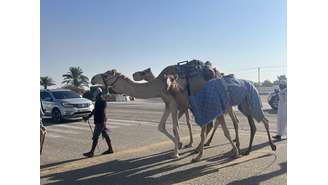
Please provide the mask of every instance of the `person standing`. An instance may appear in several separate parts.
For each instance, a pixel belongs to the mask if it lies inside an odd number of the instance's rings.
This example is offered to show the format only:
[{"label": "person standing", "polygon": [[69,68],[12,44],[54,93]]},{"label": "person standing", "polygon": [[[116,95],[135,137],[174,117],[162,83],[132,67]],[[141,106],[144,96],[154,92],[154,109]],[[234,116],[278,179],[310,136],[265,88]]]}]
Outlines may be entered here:
[{"label": "person standing", "polygon": [[92,116],[94,116],[94,123],[95,125],[92,140],[93,140],[91,150],[88,152],[83,154],[84,156],[89,157],[93,157],[95,148],[96,148],[100,134],[104,137],[106,141],[108,146],[108,150],[102,153],[105,154],[109,154],[113,153],[113,151],[110,138],[107,132],[106,123],[107,118],[106,117],[106,102],[103,97],[102,94],[102,89],[98,87],[95,92],[94,95],[96,98],[95,107],[91,113],[91,114],[86,117],[82,118],[86,121]]},{"label": "person standing", "polygon": [[282,136],[287,135],[287,83],[286,81],[282,81],[279,85],[280,90],[279,95],[278,111],[277,120],[277,125],[278,133],[275,137],[274,135],[273,138],[279,141],[282,139]]}]

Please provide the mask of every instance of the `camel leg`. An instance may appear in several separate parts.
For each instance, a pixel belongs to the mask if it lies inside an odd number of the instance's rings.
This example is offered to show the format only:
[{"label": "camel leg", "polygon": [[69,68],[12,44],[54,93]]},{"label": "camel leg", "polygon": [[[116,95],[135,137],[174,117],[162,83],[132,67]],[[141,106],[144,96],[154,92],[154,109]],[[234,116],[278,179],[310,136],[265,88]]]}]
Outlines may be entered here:
[{"label": "camel leg", "polygon": [[218,123],[222,125],[222,129],[223,131],[225,136],[228,140],[232,146],[233,150],[233,155],[234,157],[238,157],[239,156],[239,152],[236,146],[232,140],[230,134],[230,133],[227,127],[225,122],[224,115],[220,116],[217,120]]},{"label": "camel leg", "polygon": [[170,113],[168,104],[166,102],[165,104],[165,110],[161,118],[161,120],[159,126],[158,125],[158,130],[165,135],[175,144],[175,140],[173,136],[168,133],[165,127],[166,122],[168,117]]},{"label": "camel leg", "polygon": [[188,128],[189,132],[190,140],[189,144],[185,146],[187,148],[192,147],[193,142],[192,127],[190,121],[189,113],[188,110],[185,112],[186,121]]},{"label": "camel leg", "polygon": [[196,162],[200,160],[203,154],[204,144],[205,139],[206,125],[204,125],[201,129],[201,141],[199,146],[200,148],[199,147],[199,152],[196,158],[193,158],[191,162]]},{"label": "camel leg", "polygon": [[271,139],[270,133],[269,130],[269,124],[267,119],[265,117],[263,120],[264,125],[266,129],[269,141],[269,143],[271,147],[271,148],[274,152],[276,149],[276,147],[273,143]]},{"label": "camel leg", "polygon": [[252,147],[252,143],[256,132],[256,129],[254,121],[251,115],[250,117],[248,114],[247,118],[250,126],[251,132],[249,145],[248,149],[244,154],[244,155],[248,155],[251,151]]},{"label": "camel leg", "polygon": [[183,148],[182,147],[182,143],[180,141],[180,137],[178,127],[177,107],[175,103],[173,101],[170,105],[171,114],[173,127],[174,141],[175,144],[174,157],[177,158],[179,157],[179,149]]},{"label": "camel leg", "polygon": [[41,133],[40,137],[41,135],[40,139],[41,137],[40,148],[40,156],[42,154],[43,146],[46,134],[46,131],[41,131]]},{"label": "camel leg", "polygon": [[[218,126],[220,123],[217,119],[215,123],[214,122],[214,127],[210,137],[206,143],[205,146],[209,146],[213,138],[214,134],[218,127]],[[207,130],[209,133],[208,129],[207,127]]]},{"label": "camel leg", "polygon": [[232,108],[231,106],[228,110],[229,115],[233,123],[235,130],[235,139],[237,148],[240,153],[240,147],[239,132],[239,124],[238,126],[239,121],[237,117]]}]

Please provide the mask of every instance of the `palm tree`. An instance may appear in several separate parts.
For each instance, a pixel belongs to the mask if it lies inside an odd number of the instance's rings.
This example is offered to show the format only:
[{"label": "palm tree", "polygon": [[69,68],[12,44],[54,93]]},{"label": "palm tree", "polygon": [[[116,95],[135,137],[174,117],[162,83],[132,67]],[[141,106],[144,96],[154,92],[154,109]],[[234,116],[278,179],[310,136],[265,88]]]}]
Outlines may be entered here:
[{"label": "palm tree", "polygon": [[67,73],[62,75],[64,79],[62,83],[67,85],[65,86],[73,90],[79,90],[83,91],[83,87],[86,86],[88,86],[89,82],[89,81],[88,77],[84,76],[83,73],[82,69],[79,67],[70,67],[68,72]]},{"label": "palm tree", "polygon": [[53,79],[47,76],[43,76],[45,77],[40,77],[40,85],[41,85],[45,88],[43,89],[47,89],[48,86],[56,85],[53,80]]}]

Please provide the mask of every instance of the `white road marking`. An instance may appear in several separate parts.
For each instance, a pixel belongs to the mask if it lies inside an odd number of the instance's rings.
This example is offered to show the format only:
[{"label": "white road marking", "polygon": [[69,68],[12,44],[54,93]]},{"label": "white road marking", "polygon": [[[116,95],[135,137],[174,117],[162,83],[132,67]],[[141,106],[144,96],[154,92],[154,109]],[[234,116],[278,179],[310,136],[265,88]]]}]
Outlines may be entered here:
[{"label": "white road marking", "polygon": [[132,126],[136,124],[132,124],[121,122],[110,122],[106,124],[108,125],[107,126],[115,125],[124,126]]},{"label": "white road marking", "polygon": [[77,124],[73,125],[71,124],[66,125],[62,124],[63,125],[56,125],[55,128],[59,128],[70,129],[87,130],[89,130],[89,127],[87,126],[82,126],[82,124]]},{"label": "white road marking", "polygon": [[160,123],[156,122],[142,121],[133,120],[129,120],[113,119],[109,119],[110,122],[109,123],[110,125],[112,121],[114,123],[116,122],[129,123],[142,124],[154,126],[156,126]]},{"label": "white road marking", "polygon": [[67,129],[55,128],[51,127],[53,128],[48,128],[47,131],[49,133],[54,132],[58,133],[71,134],[78,134],[78,132],[71,130]]}]

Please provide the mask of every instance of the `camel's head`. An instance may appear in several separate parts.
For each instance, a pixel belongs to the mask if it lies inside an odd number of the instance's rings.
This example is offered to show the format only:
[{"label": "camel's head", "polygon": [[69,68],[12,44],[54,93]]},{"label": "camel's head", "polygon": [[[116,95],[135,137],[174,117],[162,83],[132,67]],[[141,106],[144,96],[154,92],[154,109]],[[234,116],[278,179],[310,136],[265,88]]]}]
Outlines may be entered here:
[{"label": "camel's head", "polygon": [[147,68],[147,69],[133,73],[133,80],[136,81],[146,80],[147,81],[153,78],[153,72],[152,74],[151,68]]},{"label": "camel's head", "polygon": [[188,108],[189,103],[188,101],[188,97],[184,90],[183,89],[179,84],[177,80],[177,77],[173,75],[164,75],[165,83],[167,90],[175,99],[176,102],[178,106],[179,111],[180,109],[179,117],[181,116],[180,113],[181,113],[185,112]]},{"label": "camel's head", "polygon": [[120,76],[123,76],[114,69],[113,70],[106,71],[108,72],[98,74],[92,77],[91,82],[92,85],[96,85],[111,86],[118,80]]},{"label": "camel's head", "polygon": [[179,84],[177,81],[177,77],[173,75],[164,75],[164,79],[167,92],[168,91],[173,95],[174,95],[178,93],[183,91],[183,89]]}]

